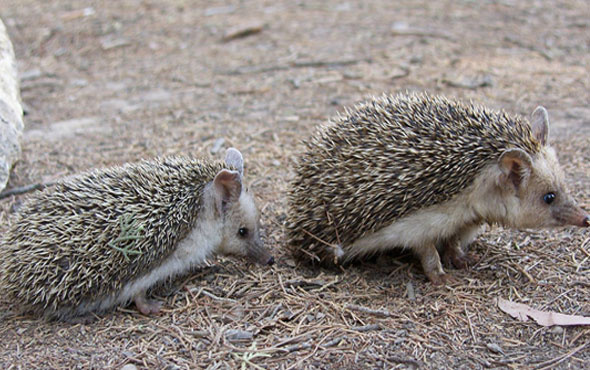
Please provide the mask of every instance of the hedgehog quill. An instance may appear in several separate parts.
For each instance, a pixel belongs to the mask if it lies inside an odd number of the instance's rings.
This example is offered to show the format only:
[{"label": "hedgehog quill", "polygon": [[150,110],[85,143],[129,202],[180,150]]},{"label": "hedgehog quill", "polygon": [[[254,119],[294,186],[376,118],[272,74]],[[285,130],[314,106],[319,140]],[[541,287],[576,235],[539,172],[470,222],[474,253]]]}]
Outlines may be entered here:
[{"label": "hedgehog quill", "polygon": [[453,279],[443,271],[439,250],[447,262],[458,268],[466,268],[474,259],[464,250],[476,237],[484,224],[497,224],[514,228],[540,228],[572,225],[585,227],[590,226],[590,217],[578,207],[569,193],[554,151],[548,144],[549,122],[547,111],[542,107],[536,108],[530,119],[428,94],[402,94],[395,96],[383,96],[359,105],[321,128],[306,144],[307,148],[300,158],[290,190],[288,215],[286,223],[288,243],[295,256],[312,262],[330,265],[344,263],[396,247],[408,248],[417,255],[429,280],[438,285]]},{"label": "hedgehog quill", "polygon": [[224,162],[212,162],[184,157],[162,158],[88,172],[60,182],[55,186],[33,196],[25,202],[0,244],[0,289],[26,310],[54,319],[73,321],[134,301],[139,311],[146,315],[158,313],[162,303],[146,299],[146,290],[165,279],[181,274],[204,262],[206,258],[218,253],[243,256],[262,264],[272,264],[274,259],[264,247],[259,235],[259,215],[252,196],[243,185],[243,157],[237,149],[229,148]]}]

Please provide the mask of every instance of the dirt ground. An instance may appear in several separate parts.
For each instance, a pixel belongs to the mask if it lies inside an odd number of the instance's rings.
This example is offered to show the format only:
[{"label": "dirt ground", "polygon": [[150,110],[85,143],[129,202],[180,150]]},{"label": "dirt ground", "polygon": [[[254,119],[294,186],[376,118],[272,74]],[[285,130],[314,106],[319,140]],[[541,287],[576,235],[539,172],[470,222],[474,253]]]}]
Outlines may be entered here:
[{"label": "dirt ground", "polygon": [[[451,271],[462,283],[442,288],[429,285],[413,256],[396,254],[352,266],[339,273],[297,266],[284,249],[285,193],[301,140],[307,138],[318,125],[353,103],[384,92],[427,91],[475,101],[526,116],[540,103],[548,109],[552,121],[551,137],[575,197],[590,211],[590,9],[587,0],[539,1],[278,1],[0,0],[0,14],[13,41],[22,79],[22,99],[26,108],[23,156],[13,172],[8,188],[47,182],[88,169],[167,154],[188,154],[220,158],[225,147],[237,146],[245,155],[247,178],[261,208],[267,243],[279,262],[272,268],[254,266],[232,258],[220,259],[178,283],[176,289],[160,294],[166,305],[161,317],[143,317],[132,307],[117,310],[88,325],[49,323],[34,317],[16,316],[9,301],[0,304],[0,368],[120,368],[128,363],[147,368],[547,368],[580,368],[590,366],[589,327],[542,327],[533,322],[519,322],[498,309],[495,300],[501,298],[567,314],[590,315],[590,231],[578,229],[526,232],[490,228],[471,248],[482,260],[469,271]],[[11,196],[0,201],[0,232],[15,209],[26,196]]]}]

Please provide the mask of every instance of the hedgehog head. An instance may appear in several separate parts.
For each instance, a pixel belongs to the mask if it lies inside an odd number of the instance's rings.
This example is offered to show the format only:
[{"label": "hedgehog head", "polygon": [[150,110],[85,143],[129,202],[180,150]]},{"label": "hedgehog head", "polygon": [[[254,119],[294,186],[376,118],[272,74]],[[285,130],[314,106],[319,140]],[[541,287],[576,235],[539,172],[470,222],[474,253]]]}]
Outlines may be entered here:
[{"label": "hedgehog head", "polygon": [[538,107],[533,113],[531,121],[532,134],[542,146],[541,150],[533,156],[521,149],[514,148],[505,150],[500,157],[498,163],[500,170],[498,178],[498,185],[509,196],[503,199],[510,199],[509,205],[505,208],[509,217],[504,218],[514,227],[527,228],[551,227],[572,225],[579,226],[590,226],[590,218],[575,202],[564,182],[564,176],[553,149],[548,144],[549,123],[547,111],[542,107]]},{"label": "hedgehog head", "polygon": [[231,148],[227,151],[225,162],[231,169],[222,169],[216,176],[210,189],[217,214],[223,221],[223,236],[222,241],[218,248],[218,252],[222,254],[244,256],[255,262],[262,264],[272,264],[274,259],[264,246],[260,234],[260,216],[252,196],[243,184],[243,159],[241,153],[235,149]]}]

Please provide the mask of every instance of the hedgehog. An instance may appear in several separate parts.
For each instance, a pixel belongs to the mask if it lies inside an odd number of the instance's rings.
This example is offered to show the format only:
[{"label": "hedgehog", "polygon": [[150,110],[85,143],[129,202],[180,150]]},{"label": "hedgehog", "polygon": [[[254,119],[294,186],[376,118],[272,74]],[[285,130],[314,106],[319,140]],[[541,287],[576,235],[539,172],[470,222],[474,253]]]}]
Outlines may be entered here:
[{"label": "hedgehog", "polygon": [[542,228],[572,225],[585,227],[590,225],[590,218],[576,203],[568,191],[554,151],[548,144],[549,122],[547,111],[542,106],[535,109],[530,119],[474,104],[423,93],[402,93],[373,98],[350,109],[324,125],[305,143],[306,147],[297,162],[289,192],[286,225],[287,245],[296,257],[313,264],[340,265],[398,247],[409,249],[418,257],[426,275],[433,284],[440,285],[455,280],[443,270],[441,259],[457,268],[467,268],[476,258],[465,251],[486,223],[515,228]]},{"label": "hedgehog", "polygon": [[90,171],[62,181],[25,201],[0,243],[0,291],[24,311],[41,315],[51,319],[74,321],[92,319],[94,315],[133,301],[140,312],[146,315],[159,313],[162,303],[146,298],[146,291],[160,282],[188,272],[214,254],[246,256],[253,261],[270,265],[274,260],[261,241],[258,212],[252,196],[243,185],[243,157],[237,149],[229,148],[224,162],[203,160],[180,156],[152,159],[110,168]]}]

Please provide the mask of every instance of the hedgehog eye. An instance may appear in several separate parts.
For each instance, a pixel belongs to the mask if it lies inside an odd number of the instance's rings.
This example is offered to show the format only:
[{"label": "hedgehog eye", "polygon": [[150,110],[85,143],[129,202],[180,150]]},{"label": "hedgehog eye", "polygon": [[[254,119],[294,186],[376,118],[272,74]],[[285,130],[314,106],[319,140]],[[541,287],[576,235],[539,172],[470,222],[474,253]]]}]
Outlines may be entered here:
[{"label": "hedgehog eye", "polygon": [[238,230],[238,233],[241,238],[242,237],[246,237],[248,234],[248,229],[243,227]]},{"label": "hedgehog eye", "polygon": [[543,196],[543,200],[546,204],[550,204],[554,201],[556,196],[555,193],[551,192],[549,192]]}]

